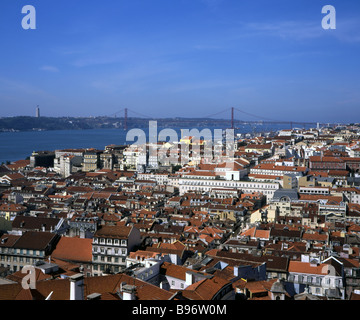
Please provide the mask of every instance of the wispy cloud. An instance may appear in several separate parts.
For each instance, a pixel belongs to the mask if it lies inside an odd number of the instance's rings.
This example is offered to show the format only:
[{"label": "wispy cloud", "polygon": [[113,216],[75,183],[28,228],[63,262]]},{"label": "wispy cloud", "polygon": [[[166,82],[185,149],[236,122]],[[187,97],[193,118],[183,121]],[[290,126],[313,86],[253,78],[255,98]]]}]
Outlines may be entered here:
[{"label": "wispy cloud", "polygon": [[253,36],[255,35],[279,37],[283,39],[293,39],[295,40],[312,39],[320,37],[324,34],[320,24],[317,24],[313,22],[305,21],[281,21],[277,22],[261,22],[247,23],[243,25],[243,29],[247,32],[243,35]]},{"label": "wispy cloud", "polygon": [[240,84],[236,81],[234,81],[228,80],[230,81],[212,80],[201,80],[201,79],[197,81],[189,81],[181,83],[176,84],[176,83],[172,84],[167,87],[166,88],[167,91],[175,93],[186,92],[204,90],[221,89],[219,88],[227,89],[236,87],[236,86]]},{"label": "wispy cloud", "polygon": [[217,9],[219,5],[224,1],[222,0],[199,0],[203,3],[212,10],[213,10]]},{"label": "wispy cloud", "polygon": [[10,94],[22,94],[40,96],[49,96],[47,92],[37,87],[27,83],[19,81],[9,80],[11,79],[0,78],[0,86],[2,90],[0,91],[5,92],[6,92]]},{"label": "wispy cloud", "polygon": [[90,83],[90,86],[99,90],[109,92],[135,92],[148,89],[153,88],[157,81],[164,81],[164,74],[166,79],[180,69],[176,62],[152,61],[149,60],[145,63],[139,63],[127,68],[122,71],[114,71],[113,73],[100,76],[95,80]]},{"label": "wispy cloud", "polygon": [[241,32],[239,32],[239,37],[256,36],[271,36],[280,38],[286,40],[293,40],[297,41],[317,39],[323,37],[333,37],[339,41],[355,43],[360,42],[360,36],[357,31],[360,27],[360,21],[353,19],[339,19],[337,22],[337,28],[334,30],[324,30],[321,25],[321,20],[315,22],[314,20],[304,21],[291,21],[261,22],[241,23],[240,28]]},{"label": "wispy cloud", "polygon": [[[115,45],[111,47],[101,47],[102,49],[93,50],[93,49],[87,50],[84,54],[80,54],[75,57],[71,63],[73,66],[81,68],[81,67],[85,67],[99,65],[104,65],[124,62],[128,55],[129,54]],[[89,44],[89,49],[91,46]]]},{"label": "wispy cloud", "polygon": [[42,65],[44,66],[40,67],[40,70],[50,72],[59,72],[59,69],[57,67],[49,65]]}]

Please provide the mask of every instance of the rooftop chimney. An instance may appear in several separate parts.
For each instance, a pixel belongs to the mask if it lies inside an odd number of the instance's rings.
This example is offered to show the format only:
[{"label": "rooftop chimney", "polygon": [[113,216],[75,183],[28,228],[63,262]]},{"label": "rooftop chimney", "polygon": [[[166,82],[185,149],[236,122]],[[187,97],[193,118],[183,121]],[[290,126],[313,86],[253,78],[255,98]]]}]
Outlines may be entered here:
[{"label": "rooftop chimney", "polygon": [[70,300],[83,300],[84,298],[83,286],[84,284],[84,278],[83,274],[79,273],[70,277]]},{"label": "rooftop chimney", "polygon": [[187,286],[189,286],[193,284],[193,274],[190,272],[186,272],[186,280],[185,282]]},{"label": "rooftop chimney", "polygon": [[126,284],[121,286],[121,291],[123,299],[124,300],[136,300],[136,286],[132,285],[126,285]]}]

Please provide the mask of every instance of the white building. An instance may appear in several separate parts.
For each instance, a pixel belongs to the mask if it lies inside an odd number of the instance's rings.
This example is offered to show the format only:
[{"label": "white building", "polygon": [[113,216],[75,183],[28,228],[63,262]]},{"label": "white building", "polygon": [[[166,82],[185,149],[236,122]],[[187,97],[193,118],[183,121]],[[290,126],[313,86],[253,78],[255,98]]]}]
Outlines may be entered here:
[{"label": "white building", "polygon": [[119,226],[103,226],[101,229],[97,230],[94,236],[92,244],[92,251],[93,271],[94,275],[102,275],[114,272],[115,273],[121,271],[121,268],[126,266],[126,259],[130,252],[141,242],[139,230],[133,227]]},{"label": "white building", "polygon": [[320,263],[318,259],[312,259],[308,257],[302,257],[302,261],[290,261],[288,269],[289,272],[287,282],[293,284],[295,292],[300,293],[304,292],[305,290],[312,295],[326,297],[334,299],[345,299],[344,272],[344,267],[342,263],[332,256],[328,258]]},{"label": "white building", "polygon": [[214,173],[208,172],[194,172],[186,174],[179,178],[179,190],[180,196],[190,191],[208,192],[211,193],[213,189],[227,189],[231,188],[243,191],[245,193],[259,192],[264,194],[267,198],[267,200],[272,199],[274,192],[280,188],[280,183],[272,182],[256,182],[252,181],[232,180],[227,180],[226,177],[220,177]]}]

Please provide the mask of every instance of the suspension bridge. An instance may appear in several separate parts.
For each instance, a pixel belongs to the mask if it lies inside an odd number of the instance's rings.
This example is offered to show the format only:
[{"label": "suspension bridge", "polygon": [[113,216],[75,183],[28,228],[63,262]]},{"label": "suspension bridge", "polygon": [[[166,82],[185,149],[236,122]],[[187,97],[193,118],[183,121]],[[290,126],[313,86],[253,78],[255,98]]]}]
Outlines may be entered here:
[{"label": "suspension bridge", "polygon": [[[219,120],[228,121],[228,128],[237,129],[243,125],[282,125],[286,126],[290,129],[293,129],[295,127],[300,127],[304,128],[308,127],[327,126],[333,126],[338,124],[322,123],[317,122],[291,121],[277,120],[258,115],[253,114],[249,112],[241,110],[235,107],[231,107],[212,114],[206,115],[200,118],[190,118],[194,121],[198,121],[204,119]],[[134,117],[151,120],[159,120],[160,118],[147,115],[138,112],[128,108],[124,108],[106,117],[116,117],[123,118],[123,127],[126,131],[132,118],[128,115],[131,115]],[[242,120],[245,118],[250,118],[254,120]],[[228,118],[224,118],[225,114]],[[241,115],[241,119],[239,119],[239,115]],[[187,122],[190,119],[186,118]],[[180,119],[179,117],[176,119]]]}]

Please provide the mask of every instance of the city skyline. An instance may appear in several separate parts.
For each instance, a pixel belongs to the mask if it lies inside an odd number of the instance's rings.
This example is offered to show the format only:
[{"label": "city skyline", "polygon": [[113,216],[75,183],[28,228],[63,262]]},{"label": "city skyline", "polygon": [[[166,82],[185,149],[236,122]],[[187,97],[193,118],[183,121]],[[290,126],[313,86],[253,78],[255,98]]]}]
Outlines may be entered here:
[{"label": "city skyline", "polygon": [[[55,6],[42,0],[31,3],[36,9],[36,30],[24,30],[21,26],[23,4],[7,0],[1,6],[2,41],[4,49],[1,53],[0,100],[2,117],[34,114],[35,106],[40,105],[42,116],[101,116],[110,115],[126,107],[154,117],[199,117],[232,107],[278,120],[340,122],[353,122],[360,102],[358,79],[359,64],[358,59],[360,39],[358,35],[360,4],[355,1],[329,1],[290,3],[286,1],[228,1],[224,0],[166,1],[112,1],[105,4],[63,1]],[[336,30],[325,30],[320,26],[324,16],[321,12],[322,7],[329,4],[336,8]],[[255,120],[249,116],[244,120]]]}]

